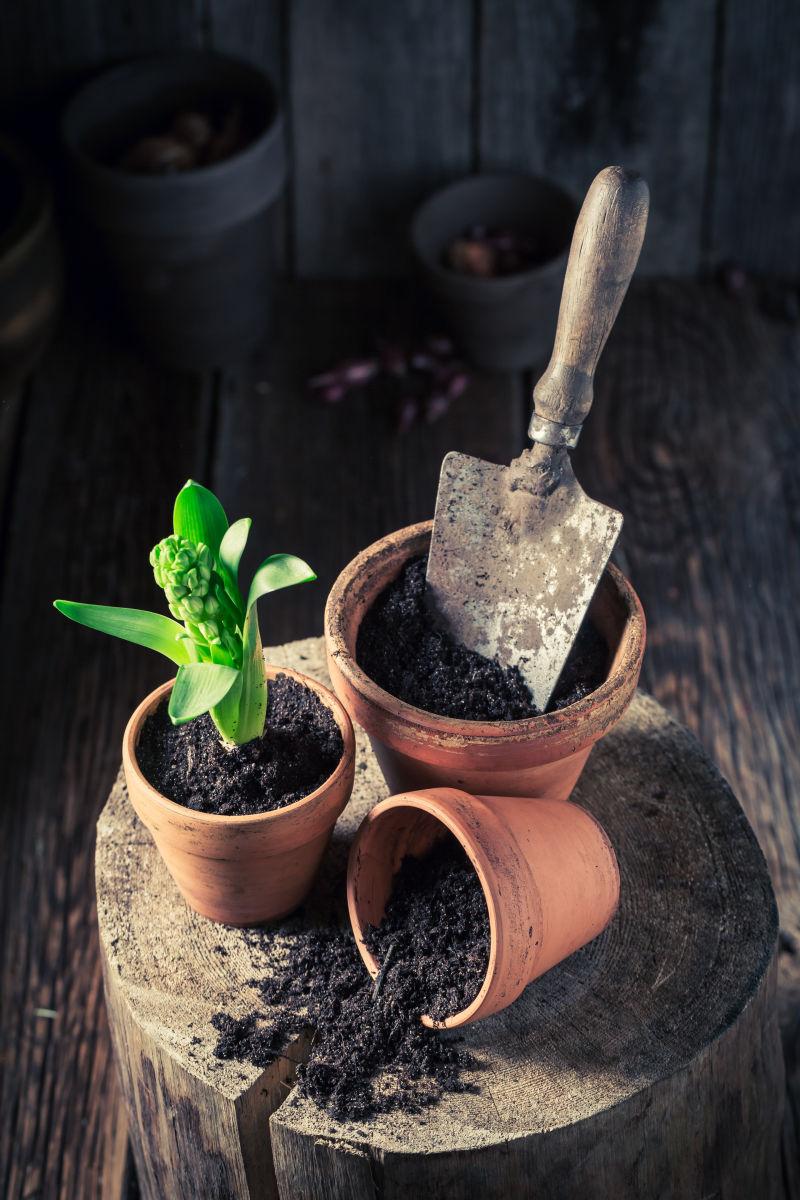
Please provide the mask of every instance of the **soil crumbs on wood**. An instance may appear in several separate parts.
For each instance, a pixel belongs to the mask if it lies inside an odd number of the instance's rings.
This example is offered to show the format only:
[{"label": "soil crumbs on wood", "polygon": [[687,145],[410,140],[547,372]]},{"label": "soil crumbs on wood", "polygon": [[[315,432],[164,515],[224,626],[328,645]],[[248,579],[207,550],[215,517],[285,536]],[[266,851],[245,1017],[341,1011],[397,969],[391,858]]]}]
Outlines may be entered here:
[{"label": "soil crumbs on wood", "polygon": [[147,780],[169,799],[196,811],[229,815],[243,815],[278,810],[306,796],[323,784],[335,769],[343,752],[343,738],[331,712],[313,691],[288,675],[279,675],[269,684],[266,728],[262,738],[238,747],[226,748],[208,714],[180,726],[172,726],[165,703],[145,721],[137,750],[138,763]]},{"label": "soil crumbs on wood", "polygon": [[[357,641],[356,660],[369,677],[393,696],[420,709],[447,717],[484,721],[526,719],[540,714],[518,667],[505,667],[459,644],[437,621],[425,602],[426,557],[411,560],[392,583],[379,596],[363,619]],[[595,690],[605,679],[609,654],[604,640],[589,621],[585,619],[549,704],[548,712],[565,707]]]},{"label": "soil crumbs on wood", "polygon": [[447,834],[424,859],[404,858],[381,926],[368,932],[367,943],[383,968],[376,982],[369,977],[350,932],[332,927],[300,932],[292,937],[291,949],[266,980],[251,980],[271,1012],[253,1012],[241,1020],[219,1012],[211,1021],[219,1035],[215,1056],[267,1066],[279,1054],[288,1037],[310,1028],[314,1034],[309,1057],[297,1074],[298,1089],[338,1119],[360,1120],[399,1108],[414,1113],[436,1102],[444,1093],[478,1089],[463,1076],[480,1064],[459,1045],[460,1036],[427,1029],[418,1018],[426,1013],[440,1019],[467,1006],[479,991],[487,971],[489,952],[488,913],[478,877],[455,838]]}]

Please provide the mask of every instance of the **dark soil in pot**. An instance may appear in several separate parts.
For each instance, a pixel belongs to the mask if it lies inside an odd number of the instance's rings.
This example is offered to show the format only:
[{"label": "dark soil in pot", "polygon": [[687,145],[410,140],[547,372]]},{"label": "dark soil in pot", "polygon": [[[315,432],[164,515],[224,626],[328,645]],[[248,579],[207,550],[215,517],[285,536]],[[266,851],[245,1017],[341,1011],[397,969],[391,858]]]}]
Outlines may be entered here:
[{"label": "dark soil in pot", "polygon": [[[526,719],[540,714],[517,667],[502,667],[499,663],[465,648],[440,626],[425,602],[426,557],[412,559],[378,598],[363,618],[357,639],[356,660],[372,680],[395,697],[422,710],[442,716],[481,721]],[[608,646],[588,619],[583,624],[549,704],[548,711],[558,710],[588,695],[604,681],[608,667]]]},{"label": "dark soil in pot", "polygon": [[[488,969],[490,938],[488,912],[479,879],[464,851],[452,835],[447,835],[422,859],[406,856],[395,878],[392,893],[381,925],[367,931],[366,946],[383,968],[382,988],[388,979],[404,979],[410,971],[415,980],[414,998],[425,1004],[422,1011],[437,1020],[442,1020],[470,1004],[482,986]],[[391,969],[396,962],[396,975]]]},{"label": "dark soil in pot", "polygon": [[459,1046],[459,1038],[423,1027],[419,1016],[427,1013],[440,1019],[468,1005],[484,982],[489,956],[489,921],[480,881],[458,843],[449,834],[422,860],[406,858],[400,867],[382,925],[369,933],[369,948],[384,965],[376,982],[368,976],[350,933],[331,927],[297,933],[289,952],[266,981],[252,980],[271,1012],[254,1012],[240,1020],[220,1012],[212,1020],[220,1036],[215,1051],[219,1058],[245,1060],[264,1067],[278,1055],[288,1036],[310,1026],[316,1031],[309,1059],[298,1071],[299,1090],[338,1117],[360,1120],[401,1107],[414,1112],[437,1101],[446,1092],[467,1090],[475,1086],[464,1079],[464,1071],[478,1067],[476,1060]]},{"label": "dark soil in pot", "polygon": [[313,691],[286,675],[279,675],[269,684],[266,728],[262,738],[240,747],[226,748],[208,714],[178,727],[172,725],[165,704],[145,721],[137,748],[138,763],[148,782],[166,797],[193,810],[222,815],[245,815],[280,809],[316,791],[334,771],[343,753],[343,738],[332,714]]}]

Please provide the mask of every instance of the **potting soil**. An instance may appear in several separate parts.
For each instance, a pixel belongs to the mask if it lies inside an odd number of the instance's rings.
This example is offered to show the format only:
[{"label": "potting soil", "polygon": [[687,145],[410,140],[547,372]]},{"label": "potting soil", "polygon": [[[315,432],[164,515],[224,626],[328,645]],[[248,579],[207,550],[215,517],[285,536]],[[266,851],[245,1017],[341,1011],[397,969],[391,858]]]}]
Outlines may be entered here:
[{"label": "potting soil", "polygon": [[[426,557],[412,559],[376,600],[361,622],[356,648],[356,660],[369,677],[397,699],[438,715],[478,721],[515,720],[541,715],[518,668],[501,665],[461,645],[439,623],[425,601]],[[585,618],[549,704],[548,712],[563,708],[595,690],[605,679],[608,661],[607,645],[590,621]]]},{"label": "potting soil", "polygon": [[269,685],[265,735],[240,747],[225,748],[210,717],[206,714],[180,726],[173,726],[164,703],[145,721],[137,750],[138,763],[147,780],[169,799],[197,811],[227,815],[240,815],[277,810],[302,798],[321,786],[336,767],[343,752],[343,738],[331,712],[313,691],[288,675],[278,675]]}]

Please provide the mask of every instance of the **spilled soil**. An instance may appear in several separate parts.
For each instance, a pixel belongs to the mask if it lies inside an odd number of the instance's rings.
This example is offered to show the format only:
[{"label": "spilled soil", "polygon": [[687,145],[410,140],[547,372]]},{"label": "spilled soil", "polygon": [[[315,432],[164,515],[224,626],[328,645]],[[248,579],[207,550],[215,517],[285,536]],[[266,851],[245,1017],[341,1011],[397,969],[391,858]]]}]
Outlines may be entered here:
[{"label": "spilled soil", "polygon": [[292,939],[291,951],[266,979],[253,980],[264,1007],[240,1019],[219,1012],[212,1022],[219,1035],[215,1055],[265,1066],[277,1056],[289,1036],[310,1028],[314,1034],[309,1059],[298,1071],[298,1090],[338,1118],[360,1121],[397,1108],[414,1113],[436,1102],[444,1093],[477,1089],[467,1075],[479,1065],[455,1035],[425,1028],[418,1018],[426,1013],[440,1019],[463,1008],[474,998],[485,977],[489,954],[488,914],[478,877],[455,839],[449,834],[423,859],[405,858],[398,873],[383,922],[367,934],[368,947],[383,966],[376,982],[369,978],[350,931],[332,927],[300,931]]}]

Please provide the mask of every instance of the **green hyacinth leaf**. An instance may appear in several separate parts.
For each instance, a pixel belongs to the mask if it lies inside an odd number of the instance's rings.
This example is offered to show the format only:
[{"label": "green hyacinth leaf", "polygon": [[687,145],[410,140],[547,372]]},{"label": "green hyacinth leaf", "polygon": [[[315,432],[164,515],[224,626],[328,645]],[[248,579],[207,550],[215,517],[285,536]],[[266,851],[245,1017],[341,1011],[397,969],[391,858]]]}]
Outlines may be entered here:
[{"label": "green hyacinth leaf", "polygon": [[268,694],[263,653],[256,609],[251,609],[246,617],[243,638],[243,662],[237,685],[211,713],[212,718],[223,737],[230,742],[241,745],[262,736],[265,726]]},{"label": "green hyacinth leaf", "polygon": [[185,631],[181,625],[165,616],[144,610],[57,600],[53,606],[66,617],[84,626],[157,651],[179,666],[190,662],[191,656],[184,639]]},{"label": "green hyacinth leaf", "polygon": [[238,594],[238,573],[240,561],[247,541],[252,523],[251,518],[241,518],[235,522],[228,528],[223,537],[220,545],[219,558],[220,563],[227,573],[231,582],[236,589],[236,599],[241,604],[241,599]]},{"label": "green hyacinth leaf", "polygon": [[180,668],[170,696],[168,712],[172,723],[176,725],[183,724],[207,712],[220,703],[231,690],[240,674],[236,668],[219,664],[207,663],[191,663]]},{"label": "green hyacinth leaf", "polygon": [[192,480],[188,480],[177,496],[174,507],[173,516],[174,532],[195,544],[203,543],[208,546],[213,556],[218,558],[221,542],[228,528],[228,520],[220,502],[211,491]]},{"label": "green hyacinth leaf", "polygon": [[275,554],[266,559],[255,572],[249,591],[246,608],[248,613],[253,605],[261,596],[289,586],[315,580],[317,577],[312,568],[302,560],[292,555],[282,554]]},{"label": "green hyacinth leaf", "polygon": [[256,608],[250,608],[247,613],[243,635],[242,693],[239,706],[240,718],[237,741],[241,744],[262,736],[266,721],[267,699],[267,685],[264,659]]},{"label": "green hyacinth leaf", "polygon": [[226,695],[219,703],[208,711],[222,738],[227,744],[235,744],[239,723],[239,704],[242,691],[242,671],[239,670],[234,684]]}]

